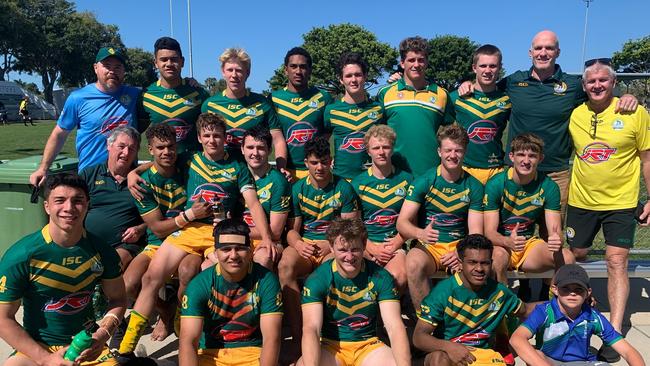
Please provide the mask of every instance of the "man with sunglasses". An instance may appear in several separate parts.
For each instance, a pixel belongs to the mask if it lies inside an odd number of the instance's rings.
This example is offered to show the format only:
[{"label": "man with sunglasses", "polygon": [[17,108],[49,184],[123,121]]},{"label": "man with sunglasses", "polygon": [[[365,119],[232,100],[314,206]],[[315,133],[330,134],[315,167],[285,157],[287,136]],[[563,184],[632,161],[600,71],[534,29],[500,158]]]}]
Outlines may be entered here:
[{"label": "man with sunglasses", "polygon": [[[616,331],[621,332],[623,317],[629,293],[629,280],[627,274],[628,253],[634,242],[635,218],[643,226],[650,224],[650,203],[640,204],[636,213],[641,171],[646,182],[650,181],[650,118],[647,110],[640,106],[633,113],[621,113],[617,111],[618,98],[614,97],[613,93],[616,82],[616,75],[607,58],[587,61],[582,80],[588,100],[572,112],[569,128],[575,151],[571,183],[569,189],[566,236],[571,249],[579,262],[585,259],[595,236],[602,226],[606,245],[606,257],[608,272],[608,298],[611,309],[610,321]],[[621,357],[609,346],[604,346],[598,351],[599,359],[615,363]]]}]

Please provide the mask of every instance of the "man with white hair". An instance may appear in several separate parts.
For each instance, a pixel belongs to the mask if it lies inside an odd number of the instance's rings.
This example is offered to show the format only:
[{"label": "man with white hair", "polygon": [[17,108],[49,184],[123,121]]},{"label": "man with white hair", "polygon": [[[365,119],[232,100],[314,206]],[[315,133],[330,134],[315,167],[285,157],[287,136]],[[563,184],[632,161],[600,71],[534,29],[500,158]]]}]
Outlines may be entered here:
[{"label": "man with white hair", "polygon": [[[617,75],[610,65],[610,59],[595,59],[586,62],[582,82],[588,100],[574,110],[571,116],[569,127],[575,153],[568,199],[566,237],[577,260],[584,260],[596,234],[602,226],[605,238],[608,275],[608,298],[611,310],[610,320],[615,330],[621,333],[623,317],[629,293],[629,279],[627,275],[628,253],[634,242],[635,228],[635,219],[644,227],[650,223],[650,202],[643,204],[637,203],[641,171],[646,182],[650,181],[650,118],[647,110],[640,106],[632,113],[621,113],[617,111],[618,98],[613,95]],[[599,359],[609,362],[616,362],[621,357],[609,346],[604,346],[598,351]]]}]

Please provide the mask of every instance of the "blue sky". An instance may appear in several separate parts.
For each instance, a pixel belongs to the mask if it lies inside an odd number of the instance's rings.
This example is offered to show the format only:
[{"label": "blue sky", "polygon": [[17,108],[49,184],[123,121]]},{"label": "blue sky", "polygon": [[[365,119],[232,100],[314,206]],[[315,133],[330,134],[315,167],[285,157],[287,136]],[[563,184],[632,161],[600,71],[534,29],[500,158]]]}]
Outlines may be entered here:
[{"label": "blue sky", "polygon": [[[191,0],[194,77],[202,83],[209,76],[220,77],[217,57],[227,47],[237,46],[245,48],[252,57],[252,71],[247,85],[258,91],[268,88],[267,81],[281,63],[287,50],[302,43],[302,35],[313,28],[347,22],[360,25],[375,33],[378,39],[396,48],[400,40],[408,36],[419,35],[427,38],[447,34],[466,36],[479,44],[492,43],[500,47],[504,55],[504,67],[510,72],[531,67],[527,51],[534,33],[544,29],[554,30],[560,38],[561,55],[558,61],[565,71],[581,71],[582,50],[585,13],[585,2],[581,0],[557,0],[535,1],[523,0],[461,1],[339,1],[241,1]],[[171,35],[169,0],[80,0],[76,2],[78,11],[92,11],[101,22],[117,25],[124,43],[129,47],[139,47],[152,51],[154,41],[160,36]],[[650,12],[650,0],[595,0],[590,4],[589,13],[586,58],[607,57],[621,48],[625,41],[650,35],[647,16]],[[185,75],[189,75],[189,50],[187,26],[187,0],[172,0],[173,16],[173,35],[181,43],[186,60]],[[9,78],[33,79],[12,72]]]}]

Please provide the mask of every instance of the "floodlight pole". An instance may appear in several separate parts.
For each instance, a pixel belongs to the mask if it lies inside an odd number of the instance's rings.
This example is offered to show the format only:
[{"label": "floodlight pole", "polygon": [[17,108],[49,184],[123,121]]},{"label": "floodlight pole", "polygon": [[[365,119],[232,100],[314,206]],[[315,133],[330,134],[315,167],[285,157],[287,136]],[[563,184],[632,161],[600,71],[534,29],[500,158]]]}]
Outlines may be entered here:
[{"label": "floodlight pole", "polygon": [[595,0],[582,0],[586,5],[585,19],[584,24],[583,40],[582,55],[582,61],[581,65],[584,65],[585,60],[586,48],[587,31],[588,27],[588,19],[589,9],[590,3],[594,1]]},{"label": "floodlight pole", "polygon": [[189,59],[190,73],[190,77],[193,77],[193,71],[192,50],[192,42],[191,21],[191,13],[190,0],[187,0],[187,5],[188,27],[189,49]]},{"label": "floodlight pole", "polygon": [[174,36],[173,31],[173,13],[172,0],[169,0],[169,5],[170,23],[170,35],[173,39]]}]

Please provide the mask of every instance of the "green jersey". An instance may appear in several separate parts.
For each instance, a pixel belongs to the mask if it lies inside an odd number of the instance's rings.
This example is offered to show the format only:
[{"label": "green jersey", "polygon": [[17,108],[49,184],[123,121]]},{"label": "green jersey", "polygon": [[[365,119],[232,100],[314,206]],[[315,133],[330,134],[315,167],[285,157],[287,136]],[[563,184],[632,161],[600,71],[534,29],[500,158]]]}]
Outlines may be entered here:
[{"label": "green jersey", "polygon": [[239,99],[233,99],[226,96],[226,90],[207,99],[202,106],[201,111],[219,114],[225,119],[227,127],[226,135],[226,150],[232,155],[237,156],[241,156],[241,145],[244,132],[258,125],[263,125],[270,129],[280,129],[275,112],[268,100],[263,95],[251,92],[247,92],[245,96]]},{"label": "green jersey", "polygon": [[262,346],[262,335],[260,327],[261,316],[282,314],[282,298],[280,285],[277,276],[259,264],[252,262],[246,276],[240,282],[230,282],[222,276],[219,264],[204,270],[191,280],[182,299],[181,308],[181,318],[203,318],[203,330],[198,349],[218,349],[257,346]]},{"label": "green jersey", "polygon": [[544,174],[538,173],[533,181],[523,186],[514,182],[512,178],[512,167],[492,177],[485,186],[484,211],[498,211],[500,216],[499,233],[508,237],[514,227],[519,224],[518,234],[530,238],[534,233],[536,223],[543,219],[546,210],[560,212],[561,208],[560,201],[560,191],[558,185],[550,178]]},{"label": "green jersey", "polygon": [[[186,194],[183,175],[178,173],[171,177],[165,177],[159,173],[155,166],[152,166],[140,176],[146,182],[140,185],[145,191],[141,200],[136,200],[136,205],[141,216],[143,217],[158,209],[164,218],[172,218],[178,215],[183,209],[186,202]],[[156,236],[148,226],[147,231],[147,243],[150,245],[160,245],[164,239]]]},{"label": "green jersey", "polygon": [[453,107],[447,92],[444,88],[432,83],[426,86],[425,90],[416,90],[401,79],[400,80],[381,89],[377,96],[377,100],[383,105],[387,124],[396,131],[397,137],[394,148],[393,163],[401,169],[411,173],[415,176],[420,176],[429,169],[438,165],[440,161],[437,151],[438,144],[436,135],[440,126],[451,123],[453,119],[450,111]]},{"label": "green jersey", "polygon": [[[221,202],[226,212],[233,211],[239,202],[240,194],[249,189],[254,189],[255,185],[246,164],[237,158],[230,156],[227,152],[222,160],[216,161],[212,161],[208,159],[201,153],[194,153],[188,163],[189,169],[187,183],[187,189],[188,199],[186,203],[185,209],[190,208],[195,201],[204,202]],[[213,218],[208,217],[197,221],[212,224]]]},{"label": "green jersey", "polygon": [[24,311],[23,327],[30,337],[49,346],[70,344],[72,337],[84,328],[84,323],[95,318],[91,300],[95,285],[104,279],[114,279],[120,276],[120,261],[116,251],[103,240],[87,232],[76,245],[68,248],[60,246],[54,242],[49,232],[48,224],[43,229],[26,236],[10,247],[0,262],[0,303],[9,303],[21,299]]},{"label": "green jersey", "polygon": [[369,161],[364,142],[365,133],[374,125],[383,122],[383,109],[380,103],[370,100],[357,104],[350,104],[340,99],[325,107],[324,122],[324,129],[332,134],[334,145],[334,161],[333,174],[350,180],[366,169],[366,165]]},{"label": "green jersey", "polygon": [[392,174],[382,180],[373,175],[372,166],[353,179],[351,183],[357,194],[360,200],[362,214],[362,218],[368,232],[368,239],[374,242],[383,243],[385,239],[393,237],[397,234],[396,223],[400,210],[406,196],[407,190],[410,184],[413,179],[412,175],[395,167]]},{"label": "green jersey", "polygon": [[482,201],[484,193],[483,185],[474,177],[464,171],[456,182],[448,182],[441,175],[439,167],[433,168],[423,175],[416,178],[409,187],[406,200],[420,204],[418,215],[418,226],[422,228],[426,227],[430,221],[434,220],[432,227],[439,231],[439,243],[449,243],[463,238],[467,235],[468,215],[469,211],[482,213]]},{"label": "green jersey", "polygon": [[477,293],[464,286],[460,274],[456,273],[452,276],[439,282],[427,296],[423,299],[418,317],[419,319],[436,327],[434,334],[440,338],[472,347],[486,349],[493,343],[495,331],[504,317],[509,314],[516,314],[523,305],[522,301],[504,285],[490,278],[487,278],[487,282]]},{"label": "green jersey", "polygon": [[[266,174],[255,181],[257,189],[257,197],[265,212],[268,220],[270,220],[270,213],[288,213],[291,209],[291,185],[280,172],[272,168]],[[247,208],[244,214],[244,221],[251,227],[255,226],[250,212]]]},{"label": "green jersey", "polygon": [[196,120],[201,112],[201,107],[204,101],[209,98],[209,94],[201,87],[193,87],[187,84],[183,80],[181,85],[170,89],[164,87],[160,85],[160,81],[156,81],[143,90],[138,108],[140,109],[139,114],[153,125],[163,123],[170,125],[176,130],[177,153],[181,153],[187,151],[197,151],[201,149],[197,139],[197,135],[195,126]]},{"label": "green jersey", "polygon": [[302,234],[304,238],[312,240],[326,240],[326,232],[330,222],[343,213],[350,213],[358,210],[358,204],[356,195],[353,188],[348,182],[341,178],[333,176],[331,181],[327,186],[322,189],[312,186],[311,181],[311,177],[307,176],[294,184],[292,190],[292,195],[293,217],[301,217],[303,226],[302,230]]},{"label": "green jersey", "polygon": [[504,92],[500,91],[485,93],[478,91],[474,91],[473,95],[467,98],[460,98],[457,91],[453,91],[450,95],[456,122],[468,131],[469,143],[464,159],[464,165],[475,168],[493,168],[503,166],[504,153],[502,143],[503,133],[510,115],[511,105],[509,98]]},{"label": "green jersey", "polygon": [[304,163],[304,145],[314,137],[322,134],[323,130],[323,115],[326,105],[332,101],[331,95],[327,92],[314,87],[309,88],[302,92],[296,93],[290,91],[285,88],[280,90],[272,91],[270,99],[276,113],[279,127],[271,127],[275,129],[281,129],[288,148],[287,169],[306,170]]},{"label": "green jersey", "polygon": [[337,271],[336,260],[330,259],[317,268],[307,279],[303,289],[302,304],[321,303],[323,307],[323,322],[321,332],[323,338],[339,341],[362,341],[377,336],[377,320],[379,313],[379,303],[383,301],[399,301],[399,295],[391,275],[388,271],[374,263],[364,259],[360,273],[354,278],[345,278]]}]

